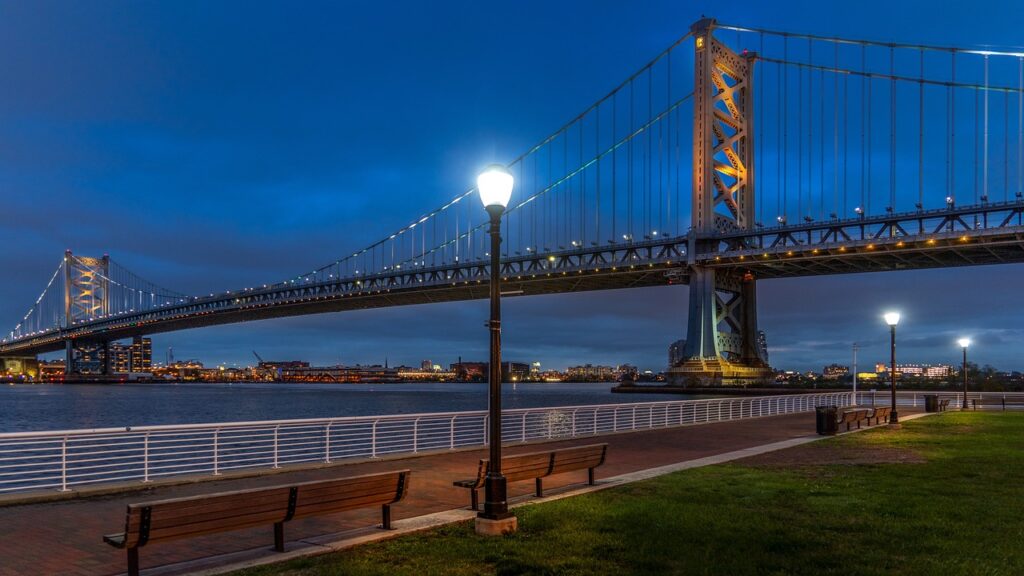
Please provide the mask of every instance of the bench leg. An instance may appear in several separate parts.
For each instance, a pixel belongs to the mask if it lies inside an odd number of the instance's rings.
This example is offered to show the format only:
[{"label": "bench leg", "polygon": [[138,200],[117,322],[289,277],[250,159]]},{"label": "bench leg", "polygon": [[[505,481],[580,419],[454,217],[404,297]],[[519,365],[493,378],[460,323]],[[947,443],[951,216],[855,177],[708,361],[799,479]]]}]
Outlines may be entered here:
[{"label": "bench leg", "polygon": [[284,552],[284,522],[278,522],[274,524],[274,547],[275,551],[280,552]]},{"label": "bench leg", "polygon": [[391,512],[390,505],[384,504],[382,507],[382,528],[385,530],[391,530]]},{"label": "bench leg", "polygon": [[478,492],[475,488],[471,490],[471,509],[475,511],[479,510],[478,501]]},{"label": "bench leg", "polygon": [[127,549],[128,576],[139,576],[139,562],[138,547]]},{"label": "bench leg", "polygon": [[595,485],[595,472],[594,468],[588,468],[588,484],[592,486]]},{"label": "bench leg", "polygon": [[537,497],[543,497],[543,486],[541,478],[535,478],[535,493]]}]

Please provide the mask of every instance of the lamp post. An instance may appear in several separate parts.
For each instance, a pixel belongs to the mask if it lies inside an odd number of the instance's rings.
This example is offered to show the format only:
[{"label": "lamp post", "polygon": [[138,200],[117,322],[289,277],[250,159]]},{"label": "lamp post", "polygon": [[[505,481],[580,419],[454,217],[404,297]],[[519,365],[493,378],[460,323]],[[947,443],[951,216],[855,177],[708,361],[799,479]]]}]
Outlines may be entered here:
[{"label": "lamp post", "polygon": [[963,362],[962,366],[963,378],[963,394],[962,409],[967,411],[968,407],[967,391],[968,387],[967,360],[967,349],[971,342],[969,338],[962,338],[957,341],[963,351]]},{"label": "lamp post", "polygon": [[893,428],[898,428],[899,426],[897,407],[896,384],[896,327],[900,319],[900,313],[896,312],[884,313],[884,320],[890,326],[891,340],[891,364],[890,368],[891,384],[891,408],[889,420],[889,426]]},{"label": "lamp post", "polygon": [[515,516],[508,511],[507,496],[507,482],[501,471],[501,388],[502,384],[500,322],[500,250],[501,238],[500,231],[501,217],[510,199],[514,183],[513,175],[503,165],[493,164],[477,177],[477,185],[481,200],[490,217],[489,233],[491,238],[490,259],[490,318],[488,325],[490,336],[489,381],[489,466],[485,482],[485,498],[483,510],[478,514],[475,525],[477,534],[498,535],[515,532],[517,525]]}]

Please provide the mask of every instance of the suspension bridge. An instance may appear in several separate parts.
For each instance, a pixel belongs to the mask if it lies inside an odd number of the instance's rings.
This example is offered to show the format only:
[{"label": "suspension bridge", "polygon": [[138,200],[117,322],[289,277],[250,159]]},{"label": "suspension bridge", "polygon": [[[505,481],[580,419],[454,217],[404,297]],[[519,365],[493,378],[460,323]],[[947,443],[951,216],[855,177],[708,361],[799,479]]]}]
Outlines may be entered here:
[{"label": "suspension bridge", "polygon": [[[730,25],[702,18],[687,33],[595,103],[507,165],[517,179],[513,201],[503,218],[502,276],[507,295],[530,295],[679,284],[690,285],[686,346],[669,373],[675,381],[730,382],[762,379],[770,373],[766,348],[757,326],[756,282],[772,278],[1021,262],[1024,252],[1024,53],[829,37]],[[65,350],[68,373],[83,371],[83,358],[99,356],[112,341],[147,334],[259,319],[380,307],[485,298],[488,290],[487,216],[470,188],[375,243],[308,272],[280,281],[202,296],[181,294],[145,280],[113,260],[66,253],[38,299],[0,343],[0,357]]]}]

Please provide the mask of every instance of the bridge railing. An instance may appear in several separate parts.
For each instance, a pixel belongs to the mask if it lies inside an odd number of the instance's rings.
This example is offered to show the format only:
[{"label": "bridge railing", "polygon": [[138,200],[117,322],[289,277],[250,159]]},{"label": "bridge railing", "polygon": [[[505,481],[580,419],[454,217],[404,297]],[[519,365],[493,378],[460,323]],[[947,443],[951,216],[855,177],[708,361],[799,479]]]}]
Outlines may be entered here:
[{"label": "bridge railing", "polygon": [[[0,493],[34,490],[69,490],[77,486],[118,482],[149,482],[167,477],[189,475],[220,475],[240,469],[277,468],[299,464],[328,463],[349,459],[363,459],[483,446],[487,443],[488,417],[485,411],[317,419],[15,433],[0,434]],[[503,413],[504,442],[512,444],[742,419],[809,411],[818,405],[850,405],[850,393],[810,394],[508,410]]]}]

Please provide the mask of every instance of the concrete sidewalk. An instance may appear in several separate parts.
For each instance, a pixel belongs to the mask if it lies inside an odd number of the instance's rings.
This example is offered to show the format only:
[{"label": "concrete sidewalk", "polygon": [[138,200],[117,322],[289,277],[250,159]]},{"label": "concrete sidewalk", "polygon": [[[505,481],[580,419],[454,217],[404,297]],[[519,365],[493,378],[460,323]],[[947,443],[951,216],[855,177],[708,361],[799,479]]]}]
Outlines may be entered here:
[{"label": "concrete sidewalk", "polygon": [[[105,576],[126,571],[125,552],[102,543],[102,534],[122,531],[126,504],[136,502],[405,468],[413,470],[408,498],[393,508],[396,520],[418,518],[398,524],[408,530],[473,516],[452,509],[468,507],[469,491],[452,487],[452,480],[472,477],[485,449],[367,462],[255,477],[159,487],[146,491],[0,508],[0,525],[6,529],[0,544],[0,575],[72,575]],[[608,441],[608,462],[598,470],[598,480],[625,475],[638,479],[690,466],[693,461],[778,443],[780,448],[815,438],[813,413],[798,414],[585,438],[543,444],[544,449]],[[273,541],[271,527],[207,536],[142,548],[139,553],[144,574],[179,574],[272,556],[277,559],[310,553],[303,548],[335,549],[327,546],[340,539],[339,532],[351,532],[357,543],[361,533],[372,539],[376,530],[368,528],[380,522],[378,509],[294,521],[287,524],[288,553],[268,553]],[[585,482],[586,472],[559,475],[544,483],[556,496],[560,487]],[[510,485],[510,498],[522,498],[532,492],[532,482],[521,482]],[[537,450],[535,444],[505,448],[509,454]]]}]

